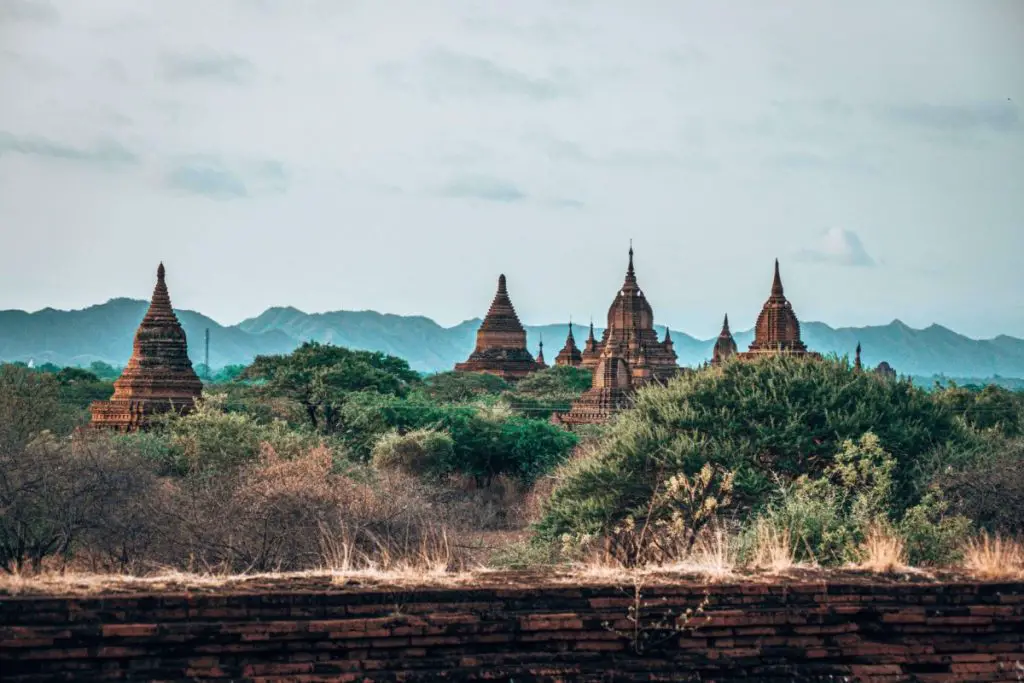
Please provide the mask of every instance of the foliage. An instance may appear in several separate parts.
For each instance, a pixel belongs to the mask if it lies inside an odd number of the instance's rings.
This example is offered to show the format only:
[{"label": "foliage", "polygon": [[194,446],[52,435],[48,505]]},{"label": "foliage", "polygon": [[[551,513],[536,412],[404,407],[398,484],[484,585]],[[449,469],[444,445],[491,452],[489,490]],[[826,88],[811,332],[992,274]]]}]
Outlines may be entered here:
[{"label": "foliage", "polygon": [[992,384],[982,387],[960,387],[953,384],[947,388],[935,391],[936,400],[964,419],[971,427],[981,430],[996,430],[1009,437],[1024,436],[1024,392],[1012,391]]},{"label": "foliage", "polygon": [[554,366],[543,370],[532,373],[515,384],[513,390],[503,395],[503,401],[518,412],[537,419],[548,419],[553,412],[565,412],[569,410],[572,403],[591,387],[591,371],[568,366]]},{"label": "foliage", "polygon": [[424,395],[430,399],[444,403],[460,403],[471,402],[488,397],[496,396],[508,390],[510,385],[502,378],[488,373],[466,372],[451,371],[432,375],[425,378],[421,390]]},{"label": "foliage", "polygon": [[378,469],[395,468],[414,475],[438,474],[452,458],[454,447],[454,442],[451,436],[444,432],[428,429],[417,429],[404,434],[393,431],[386,433],[379,438],[372,451],[372,462]]},{"label": "foliage", "polygon": [[60,386],[52,374],[38,373],[26,367],[13,364],[2,364],[0,368],[0,452],[17,450],[23,447],[44,430],[65,431],[66,420],[60,404]]},{"label": "foliage", "polygon": [[1024,527],[1024,438],[1007,438],[997,433],[988,433],[970,459],[956,467],[937,469],[933,482],[934,488],[943,492],[955,512],[971,519],[981,528],[989,532],[1010,535],[1019,534]]},{"label": "foliage", "polygon": [[537,531],[550,540],[566,534],[595,534],[607,532],[650,499],[654,490],[664,479],[678,473],[693,475],[707,461],[735,474],[734,498],[743,508],[764,505],[778,479],[785,484],[804,474],[815,476],[828,469],[843,442],[873,430],[882,448],[893,456],[894,505],[901,509],[916,503],[928,483],[917,464],[921,457],[947,442],[968,443],[972,435],[927,393],[906,382],[885,381],[871,373],[856,373],[844,362],[777,357],[754,361],[731,361],[720,367],[684,374],[664,387],[648,386],[639,391],[632,409],[621,414],[609,428],[594,456],[564,472]]},{"label": "foliage", "polygon": [[239,378],[262,381],[261,389],[266,393],[286,397],[302,406],[313,430],[331,433],[339,427],[338,421],[342,408],[352,393],[359,392],[405,395],[410,385],[420,382],[419,375],[411,370],[405,360],[378,352],[359,351],[311,342],[306,342],[289,355],[258,356]]}]

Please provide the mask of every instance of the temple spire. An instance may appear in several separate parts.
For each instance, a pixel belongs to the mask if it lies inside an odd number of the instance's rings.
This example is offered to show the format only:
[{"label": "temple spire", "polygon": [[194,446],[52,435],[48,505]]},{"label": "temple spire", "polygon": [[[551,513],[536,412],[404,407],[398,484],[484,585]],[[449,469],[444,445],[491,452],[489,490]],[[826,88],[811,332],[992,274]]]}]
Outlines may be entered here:
[{"label": "temple spire", "polygon": [[777,258],[775,259],[774,276],[771,292],[772,296],[783,296],[783,286],[781,280],[779,268],[779,262]]},{"label": "temple spire", "polygon": [[728,318],[727,312],[724,317],[723,327],[722,332],[725,333],[730,333]]},{"label": "temple spire", "polygon": [[569,322],[567,340],[567,341],[572,340],[574,343],[574,338],[572,324],[572,320],[570,315]]},{"label": "temple spire", "polygon": [[665,331],[665,336],[664,343],[668,344],[671,343],[670,329],[666,324]]},{"label": "temple spire", "polygon": [[859,371],[862,369],[861,350],[861,345],[859,341],[858,341],[855,352],[855,369]]},{"label": "temple spire", "polygon": [[498,294],[507,294],[506,279],[505,274],[500,274],[498,282]]},{"label": "temple spire", "polygon": [[539,350],[537,355],[536,362],[541,365],[546,365],[545,362],[543,352],[543,338],[542,331],[539,335]]},{"label": "temple spire", "polygon": [[632,240],[630,240],[630,245],[628,255],[628,265],[626,277],[627,282],[635,282],[635,273],[633,260],[634,252],[632,244]]}]

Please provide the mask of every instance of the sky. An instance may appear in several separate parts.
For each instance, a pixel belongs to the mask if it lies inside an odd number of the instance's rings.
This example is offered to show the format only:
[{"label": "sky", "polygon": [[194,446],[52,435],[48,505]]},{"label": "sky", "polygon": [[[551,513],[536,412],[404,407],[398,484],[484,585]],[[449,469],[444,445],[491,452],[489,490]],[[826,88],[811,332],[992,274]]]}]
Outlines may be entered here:
[{"label": "sky", "polygon": [[426,315],[447,326],[485,313],[501,272],[522,320],[532,324],[603,319],[623,277],[632,239],[638,277],[660,324],[704,338],[715,335],[726,311],[734,329],[749,329],[769,292],[774,258],[779,258],[787,294],[800,318],[841,326],[884,324],[896,318],[916,328],[938,323],[975,338],[1024,334],[1024,3],[1014,0],[875,0],[847,1],[517,0],[513,3],[446,0],[0,0],[0,309],[82,308],[116,297],[148,298],[158,262],[165,262],[173,303],[231,325],[277,305],[315,312],[343,309]]}]

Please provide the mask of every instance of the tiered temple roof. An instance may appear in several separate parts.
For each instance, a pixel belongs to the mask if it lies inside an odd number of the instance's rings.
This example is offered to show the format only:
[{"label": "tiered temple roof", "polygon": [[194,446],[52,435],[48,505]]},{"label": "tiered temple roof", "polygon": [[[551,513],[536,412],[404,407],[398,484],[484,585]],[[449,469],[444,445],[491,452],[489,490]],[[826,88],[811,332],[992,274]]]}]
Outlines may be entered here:
[{"label": "tiered temple roof", "polygon": [[545,361],[544,357],[543,348],[543,341],[542,336],[540,336],[538,352],[536,359],[536,363],[542,367],[540,368],[547,368],[548,366]]},{"label": "tiered temple roof", "polygon": [[169,411],[189,413],[202,392],[202,383],[194,371],[187,352],[186,336],[172,308],[165,280],[165,270],[162,262],[157,271],[157,281],[149,308],[135,335],[132,355],[120,377],[114,384],[114,394],[109,401],[92,403],[92,426],[126,432],[144,429],[152,416]]},{"label": "tiered temple roof", "polygon": [[559,416],[560,421],[569,424],[583,424],[603,421],[629,403],[633,389],[647,382],[656,381],[663,382],[680,372],[670,335],[667,329],[665,340],[661,342],[653,326],[653,310],[638,284],[633,263],[634,250],[630,246],[628,266],[624,282],[608,310],[608,323],[600,343],[592,346],[590,338],[583,354],[583,367],[587,367],[588,351],[592,348],[599,351],[599,358],[595,368],[592,386],[573,406],[569,413]]},{"label": "tiered temple roof", "polygon": [[727,313],[724,318],[722,329],[713,349],[712,364],[715,367],[737,353],[737,345],[730,331]]},{"label": "tiered temple roof", "polygon": [[505,274],[499,277],[497,292],[487,313],[477,333],[476,345],[474,350],[465,362],[456,364],[455,371],[484,372],[496,375],[513,382],[544,367],[536,361],[527,349],[525,330],[519,320],[508,294]]},{"label": "tiered temple roof", "polygon": [[581,368],[594,370],[600,361],[601,351],[600,343],[595,338],[595,334],[593,322],[591,319],[588,338],[585,343],[581,356]]},{"label": "tiered temple roof", "polygon": [[570,319],[565,345],[556,357],[555,362],[556,366],[564,366],[579,367],[582,363],[582,354],[575,342],[572,327],[572,323]]},{"label": "tiered temple roof", "polygon": [[764,305],[755,325],[755,338],[746,352],[740,355],[747,358],[765,355],[792,355],[801,356],[810,354],[800,336],[800,325],[790,303],[785,297],[781,280],[778,261],[776,258],[773,283],[770,296]]}]

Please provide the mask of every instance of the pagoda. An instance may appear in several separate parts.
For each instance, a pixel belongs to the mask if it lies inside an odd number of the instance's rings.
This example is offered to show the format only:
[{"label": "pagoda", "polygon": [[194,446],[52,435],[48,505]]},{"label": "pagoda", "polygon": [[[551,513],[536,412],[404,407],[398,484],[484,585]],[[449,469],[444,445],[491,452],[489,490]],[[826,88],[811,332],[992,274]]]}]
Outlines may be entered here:
[{"label": "pagoda", "polygon": [[544,358],[543,349],[543,339],[541,334],[540,336],[538,352],[536,359],[536,363],[543,369],[550,367],[546,363]]},{"label": "pagoda", "polygon": [[589,330],[589,335],[585,343],[581,356],[581,368],[594,370],[600,361],[601,353],[601,348],[599,343],[595,338],[595,332],[593,322],[591,319]]},{"label": "pagoda", "polygon": [[728,315],[726,313],[723,323],[723,327],[713,349],[712,366],[717,366],[737,353],[737,345],[730,331],[728,319]]},{"label": "pagoda", "polygon": [[587,367],[588,350],[599,350],[599,358],[593,372],[592,387],[579,398],[568,413],[558,416],[561,422],[569,425],[601,422],[628,405],[635,389],[643,384],[654,381],[662,383],[680,372],[670,334],[667,327],[664,341],[659,340],[653,325],[653,310],[638,284],[633,263],[634,253],[630,245],[628,265],[624,282],[609,308],[606,327],[601,342],[592,344],[593,330],[582,355],[582,366]]},{"label": "pagoda", "polygon": [[202,383],[194,371],[187,352],[186,336],[172,308],[165,280],[165,270],[162,262],[157,269],[157,281],[149,308],[135,335],[132,355],[118,380],[114,384],[114,393],[110,401],[94,402],[91,406],[91,426],[125,432],[132,432],[144,429],[153,416],[171,411],[183,414],[190,412],[202,391]]},{"label": "pagoda", "polygon": [[555,362],[555,366],[562,366],[579,367],[582,363],[582,355],[580,350],[576,345],[573,333],[571,320],[569,321],[568,333],[565,344],[556,357]]},{"label": "pagoda", "polygon": [[776,259],[773,282],[770,295],[757,319],[755,327],[755,338],[746,352],[738,355],[746,359],[768,355],[807,356],[819,357],[819,355],[808,351],[800,336],[800,325],[790,303],[785,297],[780,275],[778,259]]},{"label": "pagoda", "polygon": [[482,372],[496,375],[508,381],[515,381],[545,367],[537,362],[527,349],[525,330],[519,320],[508,294],[505,274],[499,276],[497,292],[485,317],[477,333],[475,349],[466,361],[455,365],[455,370],[462,372]]}]

